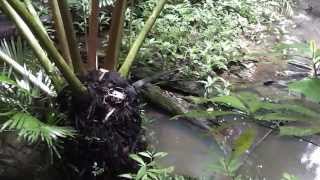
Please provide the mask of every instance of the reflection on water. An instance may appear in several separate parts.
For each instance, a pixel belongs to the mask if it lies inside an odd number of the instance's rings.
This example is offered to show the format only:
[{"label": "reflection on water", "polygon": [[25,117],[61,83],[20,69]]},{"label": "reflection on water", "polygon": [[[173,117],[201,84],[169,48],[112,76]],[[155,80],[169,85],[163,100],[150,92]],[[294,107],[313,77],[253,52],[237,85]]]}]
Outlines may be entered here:
[{"label": "reflection on water", "polygon": [[[169,153],[168,157],[161,163],[166,166],[175,166],[176,173],[197,177],[206,177],[205,179],[212,179],[214,173],[209,170],[209,165],[217,161],[223,154],[213,139],[205,135],[205,133],[189,125],[185,121],[169,120],[170,117],[157,112],[152,111],[147,114],[155,120],[155,122],[150,129],[148,133],[153,135],[151,142],[155,147],[157,151],[163,151]],[[239,170],[239,174],[251,177],[258,180],[266,179],[267,180],[280,180],[284,172],[297,176],[301,180],[320,180],[320,148],[311,144],[296,138],[279,136],[277,132],[275,132],[269,136],[250,153],[243,165]],[[225,132],[242,132],[248,128],[255,128],[258,132],[256,143],[270,130],[252,123],[247,123],[239,122]],[[222,178],[214,178],[221,180]]]},{"label": "reflection on water", "polygon": [[213,173],[209,170],[208,166],[216,162],[221,155],[222,157],[222,153],[218,146],[213,139],[206,135],[198,129],[190,126],[186,123],[182,121],[173,120],[169,120],[170,117],[157,112],[152,111],[147,115],[155,120],[148,132],[149,136],[151,133],[151,138],[150,143],[155,147],[157,151],[161,151],[169,153],[167,157],[162,162],[163,165],[168,166],[174,166],[176,173],[192,176],[200,177],[210,177]]},{"label": "reflection on water", "polygon": [[306,146],[306,151],[301,158],[301,163],[304,164],[309,171],[313,171],[314,173],[314,180],[320,180],[320,148],[318,147],[316,147],[310,144],[308,144],[307,148]]}]

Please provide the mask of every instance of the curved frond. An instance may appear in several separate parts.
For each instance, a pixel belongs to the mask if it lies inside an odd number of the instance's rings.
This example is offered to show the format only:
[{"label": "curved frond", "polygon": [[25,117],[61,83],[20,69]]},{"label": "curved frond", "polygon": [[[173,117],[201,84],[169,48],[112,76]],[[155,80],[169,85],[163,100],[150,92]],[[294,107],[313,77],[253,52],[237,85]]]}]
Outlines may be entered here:
[{"label": "curved frond", "polygon": [[27,113],[17,112],[19,113],[16,113],[8,120],[1,126],[1,131],[17,131],[19,137],[24,138],[27,142],[31,143],[35,143],[39,141],[42,141],[46,143],[51,150],[52,148],[55,152],[56,151],[55,144],[56,144],[58,139],[61,138],[71,138],[75,136],[75,132],[72,128],[56,126],[52,124],[47,124],[40,121],[40,120],[33,116]]}]

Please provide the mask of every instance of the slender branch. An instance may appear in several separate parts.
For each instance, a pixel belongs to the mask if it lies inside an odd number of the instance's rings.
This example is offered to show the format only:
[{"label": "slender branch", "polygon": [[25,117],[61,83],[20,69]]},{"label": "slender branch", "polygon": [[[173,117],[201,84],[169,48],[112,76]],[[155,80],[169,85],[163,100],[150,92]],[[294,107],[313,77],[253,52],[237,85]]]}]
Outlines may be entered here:
[{"label": "slender branch", "polygon": [[[64,59],[60,54],[51,40],[45,33],[43,33],[40,27],[36,22],[33,17],[28,11],[25,7],[23,3],[22,3],[18,0],[10,0],[9,2],[12,6],[20,15],[25,21],[29,26],[34,33],[37,38],[42,46],[44,47],[48,54],[53,60],[74,92],[75,93],[80,95],[86,92],[86,88],[75,75],[66,63]],[[8,2],[7,0],[0,0],[0,1],[4,2]]]},{"label": "slender branch", "polygon": [[40,62],[40,63],[52,81],[57,91],[61,90],[62,82],[58,75],[55,73],[53,64],[50,61],[46,54],[46,53],[41,47],[39,43],[36,39],[34,35],[31,31],[27,25],[23,20],[7,2],[8,1],[0,1],[0,8],[16,23],[17,27],[28,42],[33,50],[37,58]]},{"label": "slender branch", "polygon": [[67,39],[66,33],[64,27],[60,10],[59,5],[57,0],[50,0],[49,3],[49,4],[51,8],[53,18],[57,36],[58,41],[61,46],[61,51],[64,58],[71,69],[73,70],[73,66],[71,58],[69,45]]},{"label": "slender branch", "polygon": [[122,76],[127,77],[129,73],[130,67],[131,69],[132,64],[136,57],[138,52],[144,41],[148,32],[150,31],[154,24],[157,18],[160,14],[165,5],[168,0],[160,0],[154,9],[152,13],[146,22],[143,28],[136,39],[131,48],[124,62],[119,71]]},{"label": "slender branch", "polygon": [[64,26],[67,35],[68,45],[69,43],[69,48],[72,60],[73,66],[75,73],[77,73],[81,75],[83,75],[86,73],[82,63],[81,62],[81,58],[80,49],[77,41],[76,34],[73,24],[72,16],[69,9],[68,1],[66,0],[59,0],[59,5],[61,14],[63,15],[62,18]]},{"label": "slender branch", "polygon": [[8,56],[4,53],[1,50],[0,52],[0,60],[1,60],[8,64],[18,73],[25,77],[32,83],[37,87],[50,96],[54,97],[55,96],[56,96],[55,92],[51,91],[49,87],[44,84],[40,81],[33,75],[22,66]]},{"label": "slender branch", "polygon": [[100,9],[98,0],[91,0],[91,10],[89,20],[89,34],[87,46],[88,58],[88,66],[89,70],[96,70],[98,66],[97,59],[97,54],[96,56],[98,44],[98,37],[99,25],[98,18]]},{"label": "slender branch", "polygon": [[109,33],[109,39],[108,46],[106,50],[106,55],[104,61],[103,68],[106,69],[111,70],[115,70],[116,68],[117,63],[119,55],[122,38],[123,29],[125,16],[125,13],[127,5],[127,0],[117,0],[112,13],[111,27]]}]

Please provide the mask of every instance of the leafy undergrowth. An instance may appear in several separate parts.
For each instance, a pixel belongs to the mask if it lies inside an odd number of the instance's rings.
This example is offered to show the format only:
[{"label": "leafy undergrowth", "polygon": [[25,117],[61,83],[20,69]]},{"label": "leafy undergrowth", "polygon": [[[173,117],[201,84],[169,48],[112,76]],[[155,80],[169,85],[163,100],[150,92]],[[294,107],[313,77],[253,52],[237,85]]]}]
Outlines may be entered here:
[{"label": "leafy undergrowth", "polygon": [[[138,59],[143,60],[148,63],[163,63],[165,68],[171,68],[184,66],[183,74],[194,77],[203,78],[211,74],[213,70],[227,70],[230,64],[241,61],[245,54],[244,50],[243,37],[247,37],[254,41],[259,40],[259,35],[263,34],[262,32],[267,30],[267,26],[273,22],[280,20],[285,11],[290,11],[290,0],[265,0],[261,1],[253,0],[212,0],[200,1],[180,0],[168,3],[161,15],[158,19],[155,26],[148,36],[140,52]],[[128,12],[130,24],[126,29],[126,35],[124,45],[130,46],[132,40],[137,34],[143,25],[144,20],[151,11],[156,1],[157,0],[148,0],[146,1],[140,1]]]},{"label": "leafy undergrowth", "polygon": [[307,136],[315,134],[320,133],[319,112],[313,110],[305,107],[301,105],[295,104],[293,102],[283,103],[276,103],[264,100],[257,96],[256,94],[247,92],[241,92],[236,94],[211,98],[198,98],[194,97],[188,98],[197,104],[205,104],[212,103],[225,106],[230,107],[234,109],[233,111],[224,111],[219,109],[213,110],[191,111],[181,115],[175,117],[177,118],[182,116],[194,118],[210,118],[221,117],[221,116],[238,114],[242,116],[249,117],[246,119],[251,119],[258,122],[271,122],[274,126],[278,127],[280,131],[280,135]]}]

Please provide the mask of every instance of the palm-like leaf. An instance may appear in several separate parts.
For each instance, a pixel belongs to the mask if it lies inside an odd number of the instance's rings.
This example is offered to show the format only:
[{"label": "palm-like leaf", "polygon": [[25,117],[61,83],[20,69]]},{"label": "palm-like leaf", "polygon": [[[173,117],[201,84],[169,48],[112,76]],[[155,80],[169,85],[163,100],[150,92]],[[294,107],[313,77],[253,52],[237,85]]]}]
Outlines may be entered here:
[{"label": "palm-like leaf", "polygon": [[41,141],[46,142],[46,143],[50,149],[52,149],[57,152],[56,149],[55,144],[59,137],[60,138],[65,138],[74,137],[76,132],[72,129],[67,127],[60,127],[53,124],[44,123],[35,117],[27,113],[17,112],[19,113],[16,113],[8,120],[2,125],[1,130],[2,131],[10,130],[11,131],[13,130],[18,132],[18,136],[24,138],[27,142],[31,143],[35,143],[41,140]]}]

